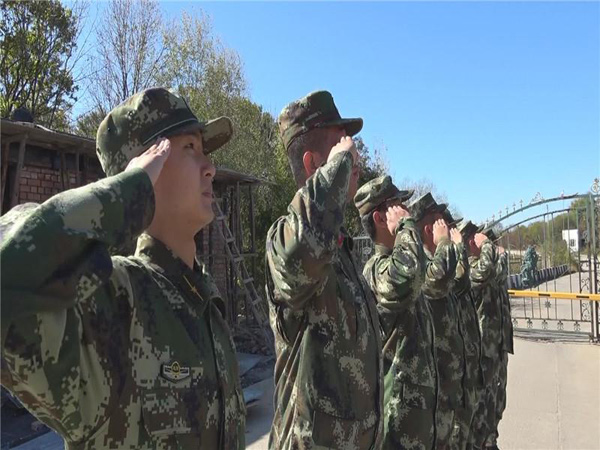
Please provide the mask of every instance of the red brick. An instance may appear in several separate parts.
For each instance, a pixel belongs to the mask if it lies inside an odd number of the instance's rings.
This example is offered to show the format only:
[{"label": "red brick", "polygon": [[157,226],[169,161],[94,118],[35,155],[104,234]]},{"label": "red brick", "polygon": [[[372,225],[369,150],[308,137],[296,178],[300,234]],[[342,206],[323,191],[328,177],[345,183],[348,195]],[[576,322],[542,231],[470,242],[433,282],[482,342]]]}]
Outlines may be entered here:
[{"label": "red brick", "polygon": [[28,184],[31,186],[40,186],[40,180],[35,179],[31,179]]},{"label": "red brick", "polygon": [[20,188],[20,192],[23,193],[29,193],[31,188],[27,185],[22,185]]}]

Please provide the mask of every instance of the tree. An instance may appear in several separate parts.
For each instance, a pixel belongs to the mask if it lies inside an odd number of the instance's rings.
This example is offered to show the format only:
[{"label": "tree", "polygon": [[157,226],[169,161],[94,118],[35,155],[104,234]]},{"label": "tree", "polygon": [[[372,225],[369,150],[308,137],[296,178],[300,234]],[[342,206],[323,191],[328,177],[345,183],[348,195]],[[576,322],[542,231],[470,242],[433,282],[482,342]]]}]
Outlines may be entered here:
[{"label": "tree", "polygon": [[162,19],[157,0],[110,0],[106,8],[104,16],[96,32],[96,37],[98,44],[96,53],[91,61],[94,68],[89,93],[92,99],[93,115],[104,117],[111,109],[135,93],[156,84],[157,67],[163,51],[161,44]]},{"label": "tree", "polygon": [[25,107],[31,112],[36,122],[51,128],[65,129],[68,124],[68,111],[76,99],[77,86],[74,68],[82,53],[76,52],[78,39],[82,26],[82,21],[87,5],[83,3],[77,3],[71,8],[64,7],[58,0],[50,0],[42,2],[25,1],[21,2],[3,0],[0,4],[2,15],[0,22],[0,35],[2,51],[0,58],[1,97],[0,110],[2,117],[8,117],[13,110],[20,107]]},{"label": "tree", "polygon": [[213,34],[210,17],[202,12],[194,16],[184,12],[181,19],[173,21],[164,28],[162,42],[164,53],[156,78],[159,85],[172,87],[186,98],[194,111],[202,118],[209,118],[223,115],[227,115],[233,118],[238,99],[246,97],[246,85],[240,57],[235,51],[228,48]]}]

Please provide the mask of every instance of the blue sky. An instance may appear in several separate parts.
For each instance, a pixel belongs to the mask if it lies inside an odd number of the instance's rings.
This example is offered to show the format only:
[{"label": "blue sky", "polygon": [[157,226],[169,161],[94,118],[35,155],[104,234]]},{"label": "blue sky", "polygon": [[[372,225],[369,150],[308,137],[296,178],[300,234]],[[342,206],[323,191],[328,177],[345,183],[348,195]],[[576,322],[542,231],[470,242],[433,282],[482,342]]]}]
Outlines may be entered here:
[{"label": "blue sky", "polygon": [[600,3],[489,2],[301,3],[165,2],[161,4],[166,16],[178,17],[182,10],[204,9],[212,18],[215,33],[230,47],[236,50],[243,60],[251,98],[276,115],[286,103],[316,89],[330,89],[343,116],[364,118],[363,138],[369,147],[386,147],[391,174],[396,180],[429,178],[465,216],[478,221],[521,199],[527,202],[539,191],[545,198],[565,193],[585,192],[600,173]]}]

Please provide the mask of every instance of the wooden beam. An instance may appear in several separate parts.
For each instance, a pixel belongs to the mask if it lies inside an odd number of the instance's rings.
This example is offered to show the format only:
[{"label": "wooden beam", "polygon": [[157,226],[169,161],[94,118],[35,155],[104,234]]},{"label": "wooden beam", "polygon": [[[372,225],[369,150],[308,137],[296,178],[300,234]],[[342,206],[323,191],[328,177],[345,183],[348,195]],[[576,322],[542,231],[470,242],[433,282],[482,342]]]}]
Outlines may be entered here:
[{"label": "wooden beam", "polygon": [[19,201],[20,187],[20,181],[21,173],[23,166],[24,162],[27,139],[27,135],[25,135],[20,142],[17,165],[12,187],[10,207],[11,208],[17,205]]},{"label": "wooden beam", "polygon": [[14,142],[18,142],[24,139],[28,139],[26,134],[18,134],[16,135],[6,136],[2,137],[2,143],[6,144],[10,144]]},{"label": "wooden beam", "polygon": [[60,152],[60,168],[62,187],[63,190],[67,190],[70,188],[69,185],[69,177],[67,169],[65,154],[64,152]]},{"label": "wooden beam", "polygon": [[88,182],[88,177],[89,163],[88,156],[84,154],[83,157],[83,164],[82,181],[82,185],[86,185]]},{"label": "wooden beam", "polygon": [[81,156],[79,151],[76,151],[75,155],[76,161],[75,161],[76,181],[76,187],[80,187],[81,185],[80,166],[80,156]]},{"label": "wooden beam", "polygon": [[0,200],[0,207],[2,207],[4,200],[4,195],[6,187],[9,161],[10,143],[5,143],[4,148],[2,152],[1,159],[1,177]]}]

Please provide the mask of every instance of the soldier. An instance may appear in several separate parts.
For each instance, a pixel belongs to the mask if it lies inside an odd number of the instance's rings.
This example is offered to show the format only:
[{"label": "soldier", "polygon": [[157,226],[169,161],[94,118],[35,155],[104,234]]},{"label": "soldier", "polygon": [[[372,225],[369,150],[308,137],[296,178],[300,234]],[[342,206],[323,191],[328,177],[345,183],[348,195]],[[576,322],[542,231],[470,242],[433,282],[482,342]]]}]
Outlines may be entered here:
[{"label": "soldier", "polygon": [[363,273],[377,299],[377,305],[384,336],[384,449],[433,449],[435,444],[435,413],[437,390],[437,372],[435,356],[433,324],[429,305],[422,296],[421,287],[425,270],[425,260],[422,244],[416,224],[403,204],[412,196],[412,191],[399,191],[388,176],[374,179],[362,186],[355,197],[355,202],[360,214],[363,227],[375,244],[375,253],[365,265]]},{"label": "soldier", "polygon": [[[508,286],[507,281],[509,273],[508,260],[508,255],[503,247],[497,245],[498,255],[498,263],[496,269],[496,279],[498,294],[502,312],[501,317],[501,345],[500,360],[498,370],[498,389],[496,395],[495,425],[492,430],[490,441],[491,444],[496,445],[498,436],[498,425],[502,418],[506,405],[506,397],[508,354],[514,354],[513,337],[513,325],[511,317],[511,313],[510,298],[508,294]],[[496,243],[498,239],[493,230],[489,228],[482,232],[493,242]]]},{"label": "soldier", "polygon": [[458,415],[461,436],[460,441],[465,443],[467,449],[475,446],[475,428],[480,427],[484,416],[476,416],[477,411],[485,390],[483,371],[481,364],[481,332],[479,326],[479,320],[474,298],[471,292],[470,273],[470,268],[467,249],[465,243],[470,232],[477,229],[469,220],[464,220],[459,223],[457,229],[462,237],[457,245],[457,251],[459,258],[455,280],[454,293],[458,300],[462,328],[465,339],[465,357],[466,367],[464,387],[465,391],[465,407]]},{"label": "soldier", "polygon": [[271,324],[276,339],[275,394],[275,410],[269,445],[271,449],[309,449],[313,448],[352,449],[374,449],[380,448],[383,400],[381,339],[375,300],[360,274],[351,252],[351,241],[342,227],[346,203],[352,199],[357,189],[358,173],[358,154],[351,138],[362,129],[362,119],[342,119],[329,92],[317,91],[289,104],[279,115],[279,127],[298,190],[288,208],[288,214],[279,218],[272,226],[267,235],[267,296],[269,301]]},{"label": "soldier", "polygon": [[451,293],[454,281],[457,263],[456,248],[450,238],[448,227],[442,216],[446,208],[446,204],[437,204],[431,194],[427,193],[412,203],[409,208],[412,216],[418,223],[426,257],[426,271],[422,291],[431,308],[435,332],[435,343],[439,381],[438,409],[436,416],[436,448],[449,448],[459,437],[459,426],[455,416],[457,410],[464,407],[463,377],[464,373],[464,345],[457,308],[456,299]]},{"label": "soldier", "polygon": [[492,431],[496,420],[495,404],[498,382],[498,373],[501,339],[501,308],[498,300],[497,289],[495,281],[498,259],[496,247],[478,228],[471,224],[466,224],[461,227],[464,240],[467,244],[469,255],[470,276],[472,293],[478,313],[482,340],[481,347],[482,356],[481,361],[484,377],[485,391],[476,413],[474,428],[475,447],[480,448],[489,445],[488,437]]},{"label": "soldier", "polygon": [[[63,192],[30,211],[5,236],[0,248],[2,259],[2,383],[41,420],[58,432],[65,440],[68,449],[244,449],[245,410],[233,344],[223,313],[225,306],[205,268],[195,258],[194,234],[212,221],[212,182],[216,171],[208,155],[229,141],[233,127],[226,116],[205,122],[198,121],[183,98],[160,87],[137,93],[111,111],[99,126],[97,137],[97,153],[107,178],[83,187]],[[139,236],[135,256],[110,258],[111,251]]]}]

